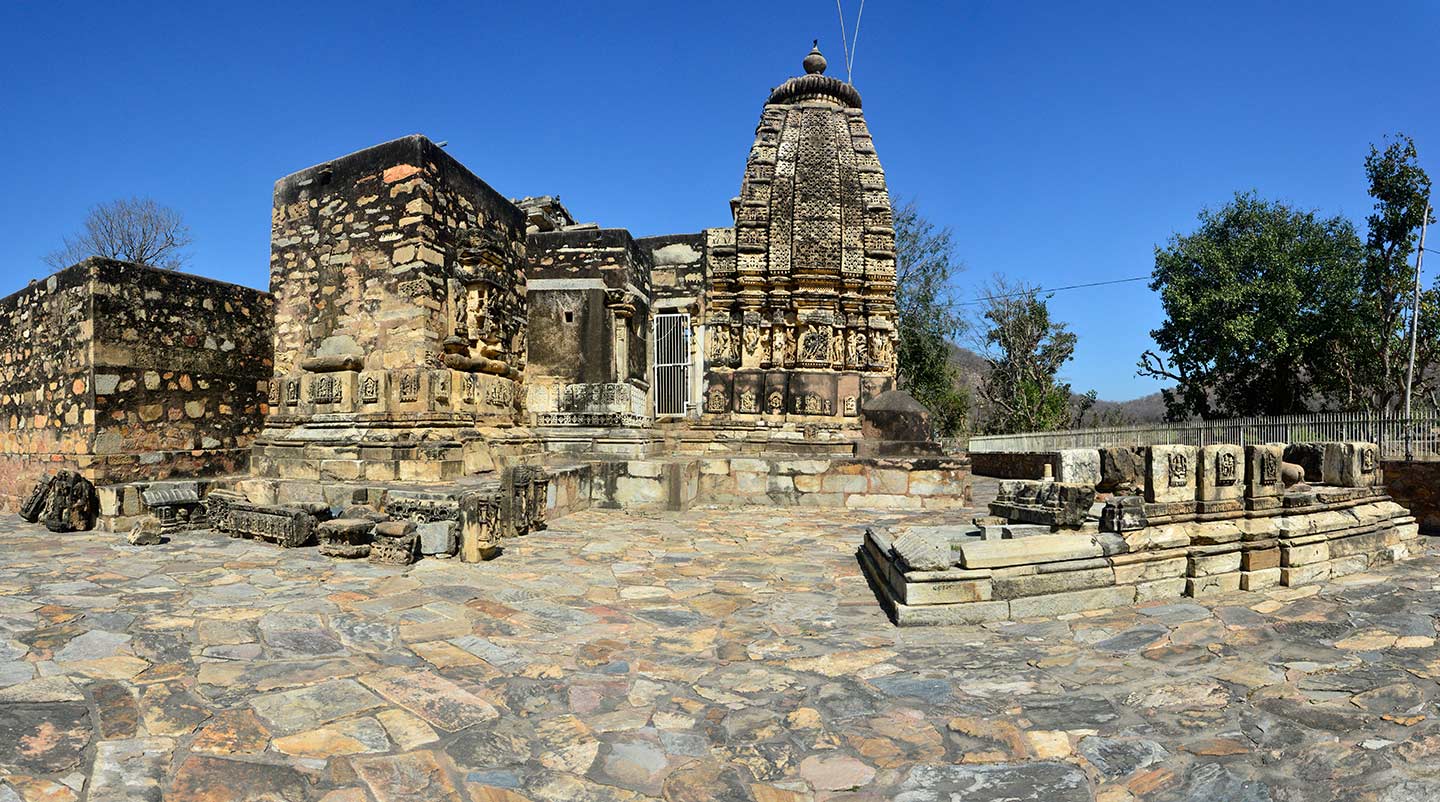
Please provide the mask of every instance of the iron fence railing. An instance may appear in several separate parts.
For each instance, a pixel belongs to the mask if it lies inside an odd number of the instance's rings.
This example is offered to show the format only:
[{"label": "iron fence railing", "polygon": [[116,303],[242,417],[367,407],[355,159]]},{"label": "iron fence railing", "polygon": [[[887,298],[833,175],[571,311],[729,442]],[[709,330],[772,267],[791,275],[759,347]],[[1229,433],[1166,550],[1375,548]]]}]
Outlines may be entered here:
[{"label": "iron fence railing", "polygon": [[1363,412],[1251,417],[1178,423],[1165,423],[1001,435],[971,436],[968,443],[970,452],[1045,452],[1063,449],[1123,445],[1189,444],[1198,446],[1227,443],[1240,445],[1273,442],[1365,441],[1378,443],[1383,459],[1440,459],[1440,415],[1404,417]]}]

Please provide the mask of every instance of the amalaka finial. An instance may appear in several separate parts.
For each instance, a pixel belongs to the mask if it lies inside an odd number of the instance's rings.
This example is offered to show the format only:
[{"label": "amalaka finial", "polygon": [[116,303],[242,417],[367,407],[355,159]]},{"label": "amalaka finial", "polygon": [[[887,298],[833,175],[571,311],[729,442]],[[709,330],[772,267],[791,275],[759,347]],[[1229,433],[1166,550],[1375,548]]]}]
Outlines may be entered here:
[{"label": "amalaka finial", "polygon": [[823,74],[827,67],[827,61],[818,49],[818,39],[814,40],[812,49],[803,62],[804,69],[807,74]]}]

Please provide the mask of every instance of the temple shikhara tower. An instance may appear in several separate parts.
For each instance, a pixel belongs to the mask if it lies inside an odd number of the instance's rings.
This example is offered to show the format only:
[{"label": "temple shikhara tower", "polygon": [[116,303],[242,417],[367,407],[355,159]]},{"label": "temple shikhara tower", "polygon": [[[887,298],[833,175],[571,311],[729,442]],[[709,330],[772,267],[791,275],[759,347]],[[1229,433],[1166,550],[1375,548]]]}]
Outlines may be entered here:
[{"label": "temple shikhara tower", "polygon": [[862,112],[860,95],[852,85],[824,74],[827,62],[816,47],[803,61],[805,74],[788,80],[772,91],[761,114],[734,212],[735,226],[706,232],[711,259],[706,314],[706,414],[833,421],[857,427],[863,401],[891,388],[895,374],[895,264],[893,215],[884,175]]},{"label": "temple shikhara tower", "polygon": [[556,194],[503,195],[424,135],[405,136],[299,170],[275,182],[268,293],[144,267],[89,260],[0,301],[10,332],[0,344],[0,502],[73,529],[93,520],[117,530],[153,516],[171,528],[207,519],[220,531],[297,546],[319,541],[325,555],[403,563],[427,555],[482,559],[497,554],[500,542],[585,506],[683,509],[692,504],[771,504],[919,510],[963,506],[968,492],[968,463],[934,443],[927,412],[896,386],[895,236],[886,182],[855,87],[830,75],[817,46],[803,60],[803,73],[784,81],[765,98],[736,199],[714,198],[718,227],[652,237],[577,219]]}]

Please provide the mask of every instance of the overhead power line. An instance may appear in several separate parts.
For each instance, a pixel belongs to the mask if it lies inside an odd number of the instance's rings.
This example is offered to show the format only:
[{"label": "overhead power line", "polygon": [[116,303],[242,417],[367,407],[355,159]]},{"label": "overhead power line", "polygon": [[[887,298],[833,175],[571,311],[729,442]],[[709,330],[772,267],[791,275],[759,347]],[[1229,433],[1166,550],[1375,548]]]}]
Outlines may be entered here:
[{"label": "overhead power line", "polygon": [[1070,285],[1043,289],[1025,290],[988,296],[970,301],[958,302],[960,306],[984,304],[996,299],[1024,296],[1034,294],[1049,294],[1060,291],[1111,285],[1141,281],[1151,280],[1152,276],[1146,275],[1136,277]]}]

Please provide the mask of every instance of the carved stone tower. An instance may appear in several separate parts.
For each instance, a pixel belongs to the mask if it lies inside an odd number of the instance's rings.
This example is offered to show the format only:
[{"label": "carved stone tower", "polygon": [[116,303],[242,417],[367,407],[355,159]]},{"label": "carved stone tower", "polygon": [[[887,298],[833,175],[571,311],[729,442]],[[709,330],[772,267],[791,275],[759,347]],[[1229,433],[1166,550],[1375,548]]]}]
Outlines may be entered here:
[{"label": "carved stone tower", "polygon": [[892,388],[895,374],[895,264],[893,214],[883,172],[862,112],[860,95],[852,85],[824,74],[827,63],[816,47],[804,60],[805,74],[790,79],[772,91],[764,107],[748,160],[739,198],[733,201],[734,228],[707,231],[711,270],[706,309],[706,418],[781,422],[857,425],[865,400]]}]

